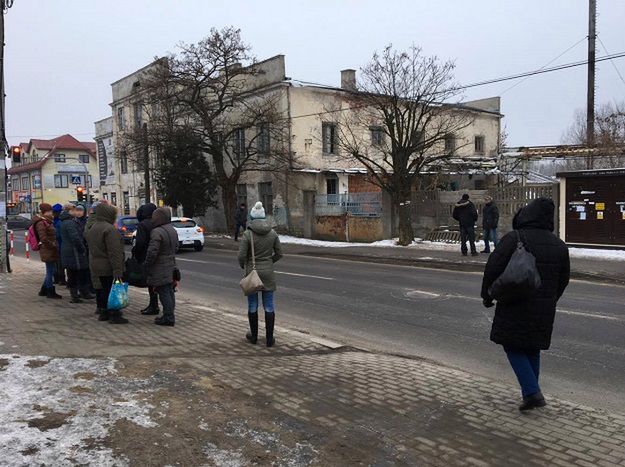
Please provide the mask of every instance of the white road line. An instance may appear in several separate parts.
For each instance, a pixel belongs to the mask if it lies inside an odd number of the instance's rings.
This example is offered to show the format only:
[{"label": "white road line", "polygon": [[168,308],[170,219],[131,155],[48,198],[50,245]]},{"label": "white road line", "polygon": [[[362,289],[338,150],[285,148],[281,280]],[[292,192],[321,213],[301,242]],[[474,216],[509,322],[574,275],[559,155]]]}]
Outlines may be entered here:
[{"label": "white road line", "polygon": [[592,313],[575,311],[559,309],[558,308],[557,313],[561,313],[565,314],[581,316],[592,318],[608,320],[613,321],[625,321],[625,319],[613,316],[603,315]]},{"label": "white road line", "polygon": [[176,257],[176,261],[183,261],[197,263],[208,264],[208,261],[195,260],[184,258]]},{"label": "white road line", "polygon": [[276,274],[291,275],[291,276],[304,277],[313,278],[323,280],[332,281],[335,279],[333,278],[319,276],[303,274],[287,272],[279,271],[275,271]]}]

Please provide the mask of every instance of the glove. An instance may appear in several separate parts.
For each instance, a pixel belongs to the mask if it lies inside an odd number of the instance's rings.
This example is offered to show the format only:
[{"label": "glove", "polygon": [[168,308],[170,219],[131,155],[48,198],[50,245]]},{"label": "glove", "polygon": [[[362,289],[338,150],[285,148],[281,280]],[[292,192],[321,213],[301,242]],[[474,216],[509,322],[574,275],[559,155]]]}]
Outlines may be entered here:
[{"label": "glove", "polygon": [[484,307],[489,308],[494,306],[494,301],[493,303],[492,299],[484,299],[483,302]]}]

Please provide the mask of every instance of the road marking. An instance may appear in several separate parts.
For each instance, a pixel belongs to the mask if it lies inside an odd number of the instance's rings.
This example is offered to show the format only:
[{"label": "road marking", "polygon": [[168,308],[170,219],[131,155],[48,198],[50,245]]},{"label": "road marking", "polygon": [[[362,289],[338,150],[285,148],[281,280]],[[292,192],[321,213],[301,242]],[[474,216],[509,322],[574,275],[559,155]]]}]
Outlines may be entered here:
[{"label": "road marking", "polygon": [[183,261],[197,263],[208,264],[208,261],[195,260],[184,258],[176,257],[176,261]]},{"label": "road marking", "polygon": [[311,275],[296,273],[287,272],[279,271],[275,271],[276,274],[291,275],[291,276],[304,277],[319,279],[323,280],[332,281],[335,279],[333,278],[325,277],[321,276]]},{"label": "road marking", "polygon": [[602,315],[593,313],[558,309],[557,312],[572,315],[582,316],[587,317],[607,320],[616,321],[624,321],[624,319],[618,317],[606,315]]}]

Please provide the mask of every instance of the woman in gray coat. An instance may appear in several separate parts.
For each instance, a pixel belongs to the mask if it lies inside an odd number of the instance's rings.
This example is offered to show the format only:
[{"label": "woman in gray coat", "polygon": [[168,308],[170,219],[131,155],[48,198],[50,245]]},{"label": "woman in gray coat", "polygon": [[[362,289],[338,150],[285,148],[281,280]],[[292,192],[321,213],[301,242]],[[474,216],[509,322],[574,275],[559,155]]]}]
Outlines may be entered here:
[{"label": "woman in gray coat", "polygon": [[73,205],[66,205],[63,211],[59,216],[60,221],[61,249],[60,248],[62,266],[67,270],[68,276],[67,280],[72,303],[82,303],[81,297],[85,299],[94,299],[89,290],[89,268],[86,245],[82,230],[76,218],[77,214],[77,208]]},{"label": "woman in gray coat", "polygon": [[[263,305],[265,313],[266,335],[266,343],[267,347],[273,346],[275,341],[273,335],[274,331],[275,313],[273,298],[276,285],[273,264],[282,258],[282,252],[279,237],[266,220],[265,211],[261,202],[257,202],[250,212],[251,221],[243,235],[239,250],[238,258],[241,268],[245,268],[246,275],[252,271],[251,244],[253,240],[255,252],[256,269],[264,286],[262,293]],[[258,330],[258,293],[248,295],[248,315],[250,327],[250,331],[245,337],[253,344],[257,344]]]},{"label": "woman in gray coat", "polygon": [[147,273],[147,284],[156,291],[163,307],[163,316],[155,319],[155,324],[165,326],[175,326],[175,295],[174,272],[176,268],[175,255],[178,242],[178,235],[171,223],[171,215],[169,210],[165,208],[157,208],[151,216],[153,228],[150,233],[150,239],[144,263]]}]

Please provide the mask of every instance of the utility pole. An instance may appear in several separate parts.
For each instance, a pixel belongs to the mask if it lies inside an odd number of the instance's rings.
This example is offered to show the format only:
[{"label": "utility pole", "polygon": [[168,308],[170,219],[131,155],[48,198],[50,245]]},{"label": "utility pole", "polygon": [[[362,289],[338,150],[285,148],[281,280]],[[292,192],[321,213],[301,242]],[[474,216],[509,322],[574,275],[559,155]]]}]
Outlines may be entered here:
[{"label": "utility pole", "polygon": [[0,267],[0,273],[10,271],[7,243],[7,197],[8,192],[7,187],[7,156],[8,144],[6,139],[5,122],[5,100],[4,77],[4,13],[13,5],[13,0],[0,0],[0,174]]},{"label": "utility pole", "polygon": [[593,156],[592,151],[594,147],[595,141],[594,125],[595,121],[595,53],[596,31],[596,0],[589,0],[588,46],[588,66],[587,93],[586,144],[589,150],[587,158],[587,169],[593,169]]},{"label": "utility pole", "polygon": [[149,156],[148,133],[148,127],[147,123],[143,123],[143,156],[144,176],[145,204],[150,203],[151,192]]}]

